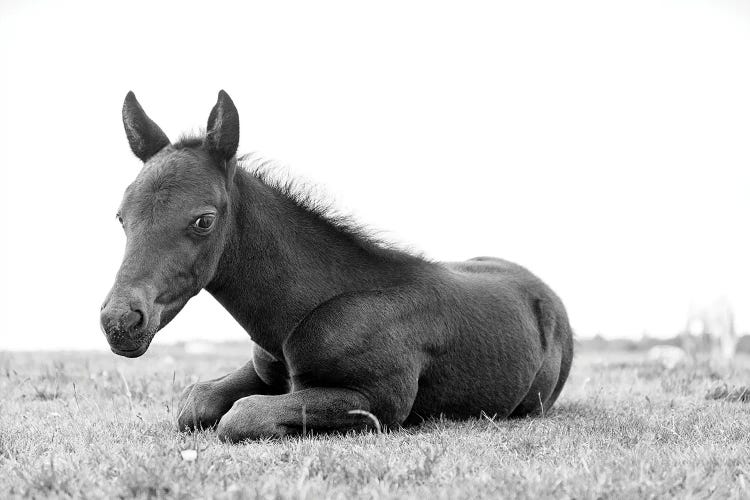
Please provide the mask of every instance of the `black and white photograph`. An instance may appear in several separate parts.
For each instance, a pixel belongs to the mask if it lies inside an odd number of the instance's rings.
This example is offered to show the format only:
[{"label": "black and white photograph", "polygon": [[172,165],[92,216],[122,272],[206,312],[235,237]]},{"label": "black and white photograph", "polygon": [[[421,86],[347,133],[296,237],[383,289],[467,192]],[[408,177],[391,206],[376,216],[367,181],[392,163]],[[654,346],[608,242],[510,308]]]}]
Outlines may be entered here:
[{"label": "black and white photograph", "polygon": [[1,0],[0,7],[0,158],[3,227],[0,233],[0,498],[121,499],[535,499],[750,498],[750,1],[741,0],[607,0],[460,2],[343,2]]}]

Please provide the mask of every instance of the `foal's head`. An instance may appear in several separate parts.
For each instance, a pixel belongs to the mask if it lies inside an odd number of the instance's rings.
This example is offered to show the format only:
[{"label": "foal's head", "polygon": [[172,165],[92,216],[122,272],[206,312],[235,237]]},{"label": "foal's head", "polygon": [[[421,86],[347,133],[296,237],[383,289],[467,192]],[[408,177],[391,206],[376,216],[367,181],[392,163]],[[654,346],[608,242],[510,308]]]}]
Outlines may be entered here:
[{"label": "foal's head", "polygon": [[224,91],[220,91],[217,103],[209,115],[206,135],[204,139],[173,146],[162,130],[145,113],[132,92],[126,96],[122,111],[125,130],[132,152],[145,163],[136,179],[126,190],[117,215],[127,237],[125,255],[114,284],[101,309],[101,326],[114,353],[129,357],[138,357],[146,351],[156,332],[170,321],[192,297],[208,284],[215,272],[231,226],[230,188],[236,167],[235,155],[239,139],[239,120],[237,111],[231,99]]}]

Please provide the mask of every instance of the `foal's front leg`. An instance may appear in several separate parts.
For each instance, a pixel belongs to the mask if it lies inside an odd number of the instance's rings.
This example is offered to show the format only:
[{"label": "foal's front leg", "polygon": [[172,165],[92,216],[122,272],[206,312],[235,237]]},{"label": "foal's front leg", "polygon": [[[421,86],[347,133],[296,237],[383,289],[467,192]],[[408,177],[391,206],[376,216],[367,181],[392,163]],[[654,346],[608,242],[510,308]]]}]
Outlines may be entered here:
[{"label": "foal's front leg", "polygon": [[192,384],[184,389],[180,399],[178,418],[178,429],[182,431],[211,428],[217,424],[222,417],[232,406],[237,400],[253,394],[274,394],[283,392],[282,388],[270,386],[259,378],[255,364],[258,362],[257,357],[255,362],[252,360],[234,372],[216,379]]},{"label": "foal's front leg", "polygon": [[321,431],[343,431],[365,428],[372,423],[368,417],[360,413],[348,413],[353,410],[369,411],[370,405],[366,398],[355,390],[331,388],[311,388],[274,396],[254,395],[237,400],[232,407],[220,420],[217,432],[221,440],[235,443],[248,439],[257,439],[302,433],[303,429]]}]

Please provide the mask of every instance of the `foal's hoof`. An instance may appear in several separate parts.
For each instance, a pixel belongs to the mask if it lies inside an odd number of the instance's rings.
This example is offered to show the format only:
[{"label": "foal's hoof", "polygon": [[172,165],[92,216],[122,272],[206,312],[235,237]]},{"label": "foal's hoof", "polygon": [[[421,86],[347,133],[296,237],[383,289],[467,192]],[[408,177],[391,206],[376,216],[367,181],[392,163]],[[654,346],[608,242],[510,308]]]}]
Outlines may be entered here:
[{"label": "foal's hoof", "polygon": [[200,382],[186,387],[183,391],[180,398],[177,424],[179,431],[189,431],[212,428],[217,425],[223,415],[228,410],[211,382]]},{"label": "foal's hoof", "polygon": [[263,401],[269,396],[253,395],[241,399],[235,402],[231,409],[222,417],[217,428],[217,434],[220,441],[231,443],[238,443],[248,440],[282,437],[288,433],[285,426],[277,424]]}]

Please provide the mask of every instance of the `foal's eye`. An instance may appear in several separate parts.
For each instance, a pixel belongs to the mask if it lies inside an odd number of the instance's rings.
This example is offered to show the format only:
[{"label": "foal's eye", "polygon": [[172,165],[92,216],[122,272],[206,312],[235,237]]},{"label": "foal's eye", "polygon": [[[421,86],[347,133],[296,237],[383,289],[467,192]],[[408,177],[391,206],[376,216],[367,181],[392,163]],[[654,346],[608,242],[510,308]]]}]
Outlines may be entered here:
[{"label": "foal's eye", "polygon": [[211,214],[204,214],[196,219],[193,223],[192,226],[198,229],[203,231],[207,230],[211,228],[213,224],[215,219],[215,215]]}]

